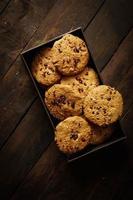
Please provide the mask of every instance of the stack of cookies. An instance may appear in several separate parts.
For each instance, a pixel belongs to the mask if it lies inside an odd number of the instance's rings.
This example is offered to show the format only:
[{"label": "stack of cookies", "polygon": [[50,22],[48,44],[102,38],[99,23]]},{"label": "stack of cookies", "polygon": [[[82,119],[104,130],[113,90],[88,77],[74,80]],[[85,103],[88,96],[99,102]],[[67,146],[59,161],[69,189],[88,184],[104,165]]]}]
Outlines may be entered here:
[{"label": "stack of cookies", "polygon": [[41,86],[47,88],[44,100],[46,105],[50,112],[53,116],[61,121],[57,126],[55,132],[55,139],[56,143],[61,151],[67,154],[74,153],[83,149],[90,145],[96,145],[100,144],[109,139],[113,132],[112,124],[117,121],[122,114],[123,108],[123,100],[121,94],[116,90],[112,87],[100,84],[97,74],[94,69],[90,67],[89,62],[89,53],[86,45],[84,41],[80,38],[71,34],[65,34],[62,38],[58,40],[54,43],[52,48],[47,48],[42,50],[35,58],[32,64],[32,73],[35,79],[39,82]]}]

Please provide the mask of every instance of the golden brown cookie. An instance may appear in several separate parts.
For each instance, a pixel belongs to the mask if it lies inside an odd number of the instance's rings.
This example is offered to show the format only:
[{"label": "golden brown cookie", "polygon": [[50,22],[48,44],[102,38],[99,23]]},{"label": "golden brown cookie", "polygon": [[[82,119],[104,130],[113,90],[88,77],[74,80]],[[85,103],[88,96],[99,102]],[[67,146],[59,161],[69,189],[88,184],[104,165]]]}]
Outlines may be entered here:
[{"label": "golden brown cookie", "polygon": [[87,64],[89,59],[89,53],[86,45],[84,41],[78,37],[71,34],[66,34],[59,40],[55,42],[52,49],[53,49],[54,53],[54,63],[57,68],[61,74],[68,76],[77,74],[83,70]]},{"label": "golden brown cookie", "polygon": [[90,136],[91,128],[86,120],[79,116],[72,116],[74,117],[69,117],[63,121],[58,124],[56,128],[55,135],[55,139],[56,143],[61,151],[68,154],[74,153],[79,151],[85,148],[88,144]]},{"label": "golden brown cookie", "polygon": [[35,58],[32,64],[32,73],[34,77],[40,84],[44,86],[48,86],[53,84],[59,81],[61,77],[61,75],[57,72],[56,68],[53,63],[53,51],[49,48],[45,48],[47,49],[43,49]]},{"label": "golden brown cookie", "polygon": [[81,98],[80,96],[76,94],[75,90],[73,90],[70,86],[66,85],[56,84],[46,91],[45,96],[45,102],[51,114],[55,117],[61,120],[62,120],[70,116],[79,115],[82,113],[82,107],[83,103]]},{"label": "golden brown cookie", "polygon": [[86,67],[80,74],[70,77],[63,77],[61,80],[61,84],[68,85],[69,85],[77,91],[77,95],[78,94],[84,97],[85,96],[87,95],[90,90],[99,85],[99,81],[98,77],[96,73],[92,68],[88,67]]},{"label": "golden brown cookie", "polygon": [[112,126],[102,127],[92,124],[91,125],[91,131],[89,143],[95,145],[96,145],[100,144],[104,142],[110,138],[113,132],[113,130]]},{"label": "golden brown cookie", "polygon": [[122,115],[123,107],[123,100],[121,95],[118,91],[113,88],[109,86],[103,85],[101,85],[91,90],[88,95],[85,99],[84,104],[84,114],[87,119],[100,126],[102,126],[110,124],[116,121]]}]

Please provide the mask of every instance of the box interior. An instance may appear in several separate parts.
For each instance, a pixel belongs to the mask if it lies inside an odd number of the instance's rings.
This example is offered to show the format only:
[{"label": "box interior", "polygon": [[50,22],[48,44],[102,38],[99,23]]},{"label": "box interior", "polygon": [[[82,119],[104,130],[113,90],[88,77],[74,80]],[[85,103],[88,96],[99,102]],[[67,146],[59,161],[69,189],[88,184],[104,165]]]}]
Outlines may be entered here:
[{"label": "box interior", "polygon": [[[37,81],[33,78],[31,71],[31,65],[34,58],[42,49],[48,47],[52,47],[53,43],[57,40],[61,38],[64,34],[61,35],[47,42],[23,52],[21,53],[24,62],[31,78],[39,96],[42,103],[47,113],[53,127],[54,128],[60,122],[50,114],[44,102],[44,95],[46,88],[41,87]],[[120,123],[118,120],[114,125],[114,132],[115,132],[109,140],[102,144],[101,145],[93,146],[86,147],[84,150],[77,153],[73,154],[67,156],[68,162],[70,162],[78,159],[86,155],[94,152],[109,146],[118,142],[122,141],[126,139],[126,137],[123,132],[121,128]],[[103,82],[100,76],[98,69],[97,69],[91,54],[89,50],[90,56],[89,66],[91,66],[97,72],[100,82],[100,84],[103,84]],[[72,31],[68,32],[67,32],[79,37],[85,41],[86,42],[81,28],[78,28]],[[86,44],[88,47],[87,43]]]}]

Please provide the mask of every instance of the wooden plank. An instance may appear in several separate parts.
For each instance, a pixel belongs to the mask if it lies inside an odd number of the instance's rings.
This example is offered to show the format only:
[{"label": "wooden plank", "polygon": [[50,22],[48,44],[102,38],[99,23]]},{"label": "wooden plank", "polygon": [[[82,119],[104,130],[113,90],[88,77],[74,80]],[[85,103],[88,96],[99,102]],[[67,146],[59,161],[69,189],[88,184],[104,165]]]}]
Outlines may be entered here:
[{"label": "wooden plank", "polygon": [[123,96],[124,102],[124,107],[123,116],[125,115],[128,109],[129,107],[130,109],[131,104],[133,101],[133,95],[132,97],[133,91],[133,87],[132,89],[133,81],[133,64],[121,82],[118,88],[121,92]]},{"label": "wooden plank", "polygon": [[[23,183],[17,190],[14,195],[13,194],[12,200],[30,199],[34,200],[39,199],[67,199],[71,200],[76,199],[85,199],[86,195],[90,192],[96,183],[99,178],[99,171],[95,168],[99,166],[93,159],[88,160],[88,162],[84,160],[81,161],[83,162],[75,162],[77,163],[71,165],[66,163],[63,158],[62,155],[57,149],[54,143],[51,143],[51,144],[47,150],[43,154],[38,162],[31,171],[26,178]],[[96,170],[96,174],[92,174],[92,170]]]},{"label": "wooden plank", "polygon": [[14,65],[15,66],[4,78],[1,82],[0,93],[0,120],[0,148],[3,145],[10,135],[14,130],[26,111],[27,111],[29,107],[35,98],[36,94],[34,90],[33,84],[31,82],[30,78],[27,73],[27,72],[20,58],[18,58]]},{"label": "wooden plank", "polygon": [[130,104],[130,109],[129,107],[128,111],[121,121],[121,124],[124,131],[127,136],[128,149],[130,150],[128,150],[130,154],[129,153],[130,158],[130,162],[132,162],[132,165],[131,165],[133,168],[133,159],[132,155],[133,149],[133,133],[132,135],[133,125],[132,121],[133,117],[133,102],[131,106]]},{"label": "wooden plank", "polygon": [[[131,186],[133,179],[133,174],[131,173],[133,169],[133,160],[132,155],[133,147],[132,143],[133,143],[132,131],[133,127],[132,121],[133,109],[133,104],[131,108],[127,114],[121,121],[122,126],[124,131],[128,137],[128,156],[124,146],[117,147],[114,150],[101,155],[87,161],[79,163],[75,163],[74,165],[66,165],[61,155],[57,150],[54,144],[51,144],[44,154],[43,154],[38,162],[31,171],[26,178],[19,188],[18,188],[13,197],[12,200],[19,200],[28,198],[33,200],[38,198],[41,199],[70,199],[82,199],[95,200],[100,199],[105,200],[120,199],[127,196],[131,198],[128,199],[132,199]],[[95,159],[100,161],[99,163],[95,164]],[[95,169],[96,166],[99,167]],[[80,193],[76,191],[80,191]]]},{"label": "wooden plank", "polygon": [[133,158],[132,154],[133,150],[133,133],[132,135],[133,125],[132,121],[133,117],[133,102],[129,109],[127,113],[121,121],[121,124],[127,136],[127,149],[128,153],[127,156],[128,160],[128,164],[127,169],[122,180],[121,179],[121,184],[119,185],[119,189],[116,193],[113,200],[122,200],[126,199],[131,200],[133,199],[132,187],[133,183]]},{"label": "wooden plank", "polygon": [[[86,27],[91,21],[94,17],[105,1],[106,0],[77,0],[72,0],[74,1],[68,0],[58,0],[57,2],[45,19],[45,20],[40,27],[35,36],[27,46],[26,49],[31,47],[35,45],[42,44],[40,43],[45,42],[50,39],[58,35],[69,31],[78,27],[82,27],[84,30]],[[55,10],[57,11],[55,15]]]},{"label": "wooden plank", "polygon": [[125,0],[117,0],[119,1],[113,0],[108,0],[103,6],[86,31],[86,36],[88,44],[98,68],[99,68],[100,72],[110,59],[119,46],[120,43],[130,30],[133,25],[133,14],[132,10],[133,6],[133,1],[131,0],[123,1]]},{"label": "wooden plank", "polygon": [[[37,164],[33,169],[29,175],[27,177],[24,182],[15,194],[13,199],[24,199],[28,198],[37,199],[37,198],[42,199],[46,198],[51,199],[54,197],[62,199],[72,199],[76,197],[78,199],[82,199],[83,197],[83,192],[85,196],[86,195],[87,189],[90,191],[87,187],[86,189],[87,182],[86,181],[84,186],[84,190],[75,182],[80,180],[76,177],[76,180],[72,178],[72,174],[68,176],[68,168],[66,171],[64,164],[60,164],[63,162],[57,160],[57,162],[61,168],[60,170],[59,166],[57,170],[56,166],[55,169],[51,168],[52,173],[51,178],[47,175],[51,173],[47,170],[50,168],[45,166],[48,164],[48,167],[49,165],[47,160],[45,160],[45,156],[47,153],[45,152]],[[94,188],[97,189],[94,191],[95,195],[96,196],[92,195],[88,198],[90,199],[95,199],[92,197],[98,198],[95,197],[102,197],[105,199],[110,199],[114,196],[113,195],[118,187],[118,183],[120,183],[119,178],[120,177],[122,172],[117,176],[117,185],[115,185],[115,181],[116,179],[114,179],[119,171],[119,167],[120,167],[123,161],[122,159],[120,163],[119,164],[118,153],[116,157],[115,158],[115,162],[118,158],[117,169],[115,164],[112,174],[109,176],[110,173],[112,169],[111,161],[108,165],[108,171],[107,168],[107,161],[105,158],[103,165],[104,166],[103,171],[105,171],[102,175],[107,176],[107,179],[110,178],[110,181],[106,180],[106,176],[105,179],[103,176],[103,181],[100,180],[98,185]],[[63,186],[67,186],[68,182],[73,184],[69,188]],[[78,190],[80,188],[80,191],[81,197],[78,192],[77,195],[75,194]],[[64,176],[60,176],[61,172],[66,175]],[[51,152],[51,147],[46,151]],[[50,162],[52,163],[51,165],[55,167],[55,163]],[[47,154],[49,154],[47,159],[51,157],[49,153]],[[114,175],[112,180],[110,176]],[[64,192],[63,188],[67,188]],[[50,153],[52,155],[55,153]],[[114,193],[111,194],[110,191]],[[52,152],[56,151],[52,150]],[[77,166],[76,164],[76,168],[77,170]],[[69,177],[68,179],[65,177]],[[96,178],[95,183],[97,180]],[[59,168],[59,172],[56,171],[58,171]],[[55,155],[54,158],[55,160]],[[55,176],[53,175],[56,174]]]},{"label": "wooden plank", "polygon": [[[127,142],[125,147],[119,151],[118,155],[116,151],[117,156],[117,160],[112,160],[111,156],[109,159],[111,159],[110,165],[110,169],[106,161],[105,166],[105,171],[103,180],[99,181],[93,192],[93,195],[90,196],[92,197],[87,199],[91,200],[95,200],[99,199],[106,200],[123,200],[127,199],[131,200],[133,196],[132,190],[133,178],[133,159],[132,155],[133,149],[133,133],[132,135],[133,125],[132,121],[133,117],[133,103],[125,116],[121,121],[121,123],[123,130],[127,136]],[[114,153],[113,155],[112,153],[112,157],[115,157]]]},{"label": "wooden plank", "polygon": [[[2,85],[0,95],[4,97],[0,100],[1,110],[0,116],[3,116],[1,123],[2,128],[0,132],[1,138],[1,145],[3,145],[9,136],[14,130],[16,127],[15,133],[9,138],[7,142],[2,149],[0,153],[0,157],[1,177],[0,175],[1,180],[0,184],[3,185],[1,193],[1,197],[10,197],[17,187],[21,182],[29,171],[33,165],[37,160],[42,152],[42,149],[45,143],[42,139],[39,144],[37,136],[39,136],[39,138],[43,137],[43,132],[39,132],[42,123],[45,127],[47,123],[46,116],[42,118],[42,115],[37,113],[34,109],[34,103],[30,110],[32,110],[32,114],[28,114],[28,122],[23,123],[27,118],[27,114],[21,124],[16,128],[18,124],[22,118],[29,108],[30,104],[34,101],[35,97],[34,89],[27,73],[19,57],[4,77],[2,81]],[[64,9],[64,5],[66,5],[68,1],[64,1],[64,4],[60,0],[61,5],[57,7],[57,3],[53,8],[49,16],[42,24],[41,28],[42,34],[39,32],[36,38],[37,39],[40,33],[40,39],[44,35],[46,25],[50,27],[52,26],[51,23],[53,23],[56,18],[57,13],[64,13],[64,20],[70,13],[70,16],[73,16],[72,21],[68,19],[68,23],[67,28],[75,24],[76,26],[81,24],[83,21],[87,26],[88,21],[92,19],[102,2],[99,0],[95,2],[91,0],[89,2],[87,1],[78,1],[78,8],[80,8],[79,3],[81,6],[81,10],[78,9],[76,13],[72,13],[75,8],[75,4],[73,3]],[[62,21],[62,17],[60,17],[60,23],[55,27],[58,27],[57,33],[55,29],[54,34],[57,34],[61,27],[62,32],[66,28],[66,24],[63,25]],[[29,145],[29,139],[27,143],[28,132],[33,132],[35,135],[34,142]],[[85,11],[84,17],[77,19],[82,9],[83,14]],[[27,129],[27,133],[24,134],[24,138],[19,136]],[[38,153],[34,155],[35,151],[32,151],[35,147],[35,149],[39,148]],[[38,109],[44,112],[43,109],[39,107]],[[35,119],[41,122],[40,123],[36,123]],[[91,15],[87,15],[88,11],[90,11]],[[29,158],[31,163],[30,167],[28,160],[29,160]],[[94,11],[92,16],[91,9]],[[29,44],[35,44],[34,41]],[[14,146],[14,152],[11,151]],[[17,165],[17,171],[15,167],[13,167]],[[91,16],[91,19],[87,18]],[[28,151],[30,147],[31,151]],[[51,34],[50,32],[47,36]],[[29,121],[34,121],[30,123]],[[43,118],[44,122],[42,122]]]},{"label": "wooden plank", "polygon": [[0,14],[2,14],[4,12],[11,0],[4,0],[0,1]]},{"label": "wooden plank", "polygon": [[[133,141],[132,132],[133,126],[132,122],[133,112],[133,99],[131,94],[133,93],[132,85],[133,83],[132,79],[133,75],[133,59],[132,55],[133,49],[132,45],[133,41],[133,30],[131,30],[127,37],[125,39],[121,44],[116,52],[110,61],[106,66],[102,72],[101,74],[103,79],[107,85],[108,84],[114,86],[119,89],[122,93],[124,98],[124,115],[127,111],[127,114],[121,119],[121,123],[123,130],[127,136],[127,152],[125,152],[125,149],[121,151],[122,152],[123,159],[118,166],[118,163],[114,162],[111,163],[115,163],[115,167],[119,166],[119,170],[113,171],[115,172],[110,175],[112,171],[107,172],[107,167],[106,169],[107,175],[106,173],[105,180],[98,184],[94,191],[93,196],[89,199],[100,199],[104,200],[109,199],[109,200],[132,199],[132,193],[131,186],[133,182],[133,176],[132,172],[133,168],[133,160],[132,156],[133,148]],[[118,159],[119,161],[119,156]]]},{"label": "wooden plank", "polygon": [[29,171],[36,162],[51,140],[52,140],[53,136],[53,130],[51,126],[50,122],[47,117],[47,115],[44,111],[39,100],[37,100],[19,125],[10,139],[3,148],[0,153],[0,199],[9,199],[10,196],[17,186]]},{"label": "wooden plank", "polygon": [[123,94],[124,102],[124,111],[123,115],[126,113],[131,104],[133,100],[133,98],[131,94],[133,93],[133,88],[130,86],[133,85],[133,78],[132,80],[133,74],[133,58],[132,54],[133,50],[133,28],[129,33],[125,39],[121,44],[116,52],[110,61],[106,66],[101,73],[101,75],[105,83],[115,87]]},{"label": "wooden plank", "polygon": [[[9,136],[13,131],[27,110],[30,104],[34,100],[35,96],[34,90],[31,84],[27,73],[22,63],[19,57],[17,60],[9,70],[5,76],[3,80],[3,86],[1,89],[0,94],[3,98],[0,101],[0,116],[4,116],[0,123],[1,127],[0,134],[0,146],[2,146]],[[103,1],[99,0],[95,0],[95,5],[93,0],[88,1],[86,0],[82,1],[78,1],[75,7],[76,0],[70,5],[70,1],[61,1],[57,2],[43,22],[41,26],[35,36],[35,39],[31,39],[30,46],[34,45],[36,40],[42,39],[45,35],[50,37],[52,33],[55,35],[59,33],[59,30],[63,32],[64,31],[68,31],[70,27],[76,26],[80,26],[82,24],[87,25],[94,15],[103,2]],[[57,30],[52,29],[53,24],[56,24],[56,29]],[[58,12],[62,14],[57,16],[56,16]],[[62,16],[63,18],[65,23],[62,22]],[[82,12],[82,17],[79,17]],[[70,19],[68,16],[71,16],[71,21]],[[24,93],[24,99],[22,97]],[[15,97],[17,93],[17,98]],[[8,127],[6,126],[8,122]],[[6,92],[9,91],[9,94]],[[16,112],[13,111],[16,110]]]},{"label": "wooden plank", "polygon": [[33,0],[34,1],[28,1],[22,0],[20,1],[11,1],[8,6],[6,10],[3,13],[0,18],[0,39],[1,43],[0,50],[1,60],[0,77],[1,77],[6,73],[10,66],[17,57],[29,40],[33,35],[44,18],[47,14],[49,9],[51,8],[55,1],[55,0],[44,1],[42,0],[37,1]]}]

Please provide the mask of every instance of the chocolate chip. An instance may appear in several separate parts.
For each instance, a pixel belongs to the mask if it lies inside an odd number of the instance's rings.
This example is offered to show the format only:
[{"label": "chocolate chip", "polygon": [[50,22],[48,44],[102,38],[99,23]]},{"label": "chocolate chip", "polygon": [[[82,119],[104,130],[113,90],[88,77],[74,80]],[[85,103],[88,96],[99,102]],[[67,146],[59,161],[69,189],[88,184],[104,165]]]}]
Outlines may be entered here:
[{"label": "chocolate chip", "polygon": [[58,48],[59,53],[61,53],[63,52],[59,49]]},{"label": "chocolate chip", "polygon": [[77,47],[73,47],[73,51],[77,53],[79,53],[79,49]]},{"label": "chocolate chip", "polygon": [[75,102],[72,102],[71,105],[71,106],[74,110],[75,106]]},{"label": "chocolate chip", "polygon": [[111,97],[107,98],[108,101],[112,100],[111,99]]},{"label": "chocolate chip", "polygon": [[55,100],[51,102],[52,105],[56,105],[59,106],[59,104],[65,104],[66,97],[63,95],[61,95],[61,96],[55,99],[53,99]]},{"label": "chocolate chip", "polygon": [[46,76],[46,72],[43,72],[42,76],[43,75],[44,78]]},{"label": "chocolate chip", "polygon": [[76,79],[79,83],[83,83],[82,79],[78,77],[76,77]]},{"label": "chocolate chip", "polygon": [[85,47],[84,49],[85,45],[82,46],[80,46],[79,50],[82,51],[86,51]]},{"label": "chocolate chip", "polygon": [[103,107],[103,112],[106,113],[106,109],[104,108]]},{"label": "chocolate chip", "polygon": [[52,100],[54,101],[51,101],[51,104],[54,106],[58,106],[58,104],[56,100]]},{"label": "chocolate chip", "polygon": [[72,132],[70,135],[70,139],[76,140],[78,137],[78,133],[76,132]]},{"label": "chocolate chip", "polygon": [[76,58],[72,59],[74,60],[74,66],[78,66],[77,65],[80,61],[80,59]]},{"label": "chocolate chip", "polygon": [[67,103],[69,106],[71,102],[68,100],[67,99]]},{"label": "chocolate chip", "polygon": [[61,95],[60,98],[61,103],[64,103],[66,99],[66,96],[65,95]]},{"label": "chocolate chip", "polygon": [[80,122],[78,125],[79,129],[81,126]]},{"label": "chocolate chip", "polygon": [[58,61],[54,61],[51,63],[55,64],[59,62]]},{"label": "chocolate chip", "polygon": [[78,88],[79,93],[82,93],[84,90],[82,88]]},{"label": "chocolate chip", "polygon": [[86,141],[85,138],[81,138],[81,141],[84,142]]},{"label": "chocolate chip", "polygon": [[68,59],[66,61],[68,65],[70,63],[70,59]]},{"label": "chocolate chip", "polygon": [[52,68],[48,68],[53,72],[54,72],[56,71]]}]

